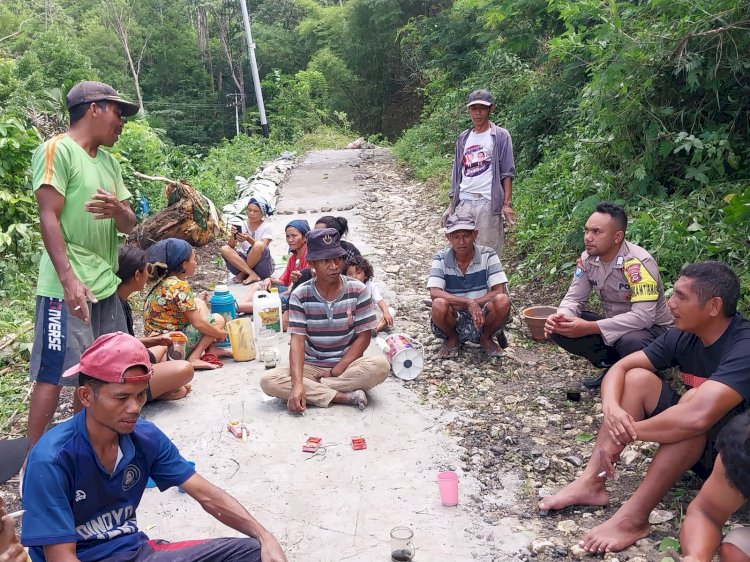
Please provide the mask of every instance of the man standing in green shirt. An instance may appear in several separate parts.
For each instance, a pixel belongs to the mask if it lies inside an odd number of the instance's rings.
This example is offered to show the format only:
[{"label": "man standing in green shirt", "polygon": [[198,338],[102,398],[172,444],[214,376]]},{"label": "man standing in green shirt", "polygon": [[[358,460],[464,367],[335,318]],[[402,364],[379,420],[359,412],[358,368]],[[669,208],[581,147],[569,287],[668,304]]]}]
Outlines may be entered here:
[{"label": "man standing in green shirt", "polygon": [[[68,131],[47,141],[36,150],[32,158],[33,190],[39,206],[40,228],[45,249],[41,258],[36,295],[35,330],[30,366],[31,380],[35,382],[31,397],[28,428],[30,449],[46,430],[58,405],[61,383],[77,385],[76,381],[61,378],[62,372],[79,361],[80,356],[100,334],[127,330],[124,314],[116,293],[119,280],[116,275],[117,266],[118,232],[129,233],[137,222],[128,201],[131,194],[124,185],[119,163],[100,147],[114,145],[122,131],[124,117],[136,114],[140,107],[123,99],[111,86],[98,82],[85,81],[74,86],[66,96],[71,123]],[[74,409],[81,409],[74,399]]]}]

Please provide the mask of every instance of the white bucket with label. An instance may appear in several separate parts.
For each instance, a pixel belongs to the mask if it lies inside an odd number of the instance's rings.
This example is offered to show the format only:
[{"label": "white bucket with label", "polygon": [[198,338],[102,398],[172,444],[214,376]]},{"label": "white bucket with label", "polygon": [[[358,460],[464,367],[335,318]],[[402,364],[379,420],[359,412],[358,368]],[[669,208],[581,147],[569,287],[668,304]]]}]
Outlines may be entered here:
[{"label": "white bucket with label", "polygon": [[406,335],[401,333],[389,335],[385,338],[376,338],[377,345],[382,349],[391,365],[392,370],[395,376],[403,380],[412,380],[416,378],[422,370],[424,365],[423,352],[423,346]]}]

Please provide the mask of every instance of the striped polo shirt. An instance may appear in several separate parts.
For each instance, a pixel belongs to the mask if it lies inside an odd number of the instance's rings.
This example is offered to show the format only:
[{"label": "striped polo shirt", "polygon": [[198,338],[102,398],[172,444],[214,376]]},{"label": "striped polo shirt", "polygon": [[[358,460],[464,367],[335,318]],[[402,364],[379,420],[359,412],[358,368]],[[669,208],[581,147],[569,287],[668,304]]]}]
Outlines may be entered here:
[{"label": "striped polo shirt", "polygon": [[294,290],[289,299],[289,333],[305,335],[305,362],[322,367],[333,367],[338,363],[360,332],[376,329],[377,321],[369,290],[359,281],[342,275],[343,287],[338,297],[333,301],[326,301],[317,291],[314,278],[304,283]]},{"label": "striped polo shirt", "polygon": [[459,268],[455,258],[455,253],[451,247],[441,250],[434,255],[426,287],[442,289],[451,294],[473,299],[477,299],[487,294],[493,286],[506,283],[508,281],[497,253],[492,248],[473,244],[473,257],[465,275]]}]

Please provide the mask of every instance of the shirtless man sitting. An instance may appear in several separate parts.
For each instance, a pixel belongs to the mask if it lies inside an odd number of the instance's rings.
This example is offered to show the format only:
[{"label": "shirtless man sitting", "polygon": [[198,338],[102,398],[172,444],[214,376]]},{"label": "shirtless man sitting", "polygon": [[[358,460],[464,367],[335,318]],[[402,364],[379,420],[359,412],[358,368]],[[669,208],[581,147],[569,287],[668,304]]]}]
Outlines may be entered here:
[{"label": "shirtless man sitting", "polygon": [[[573,505],[605,506],[610,500],[605,486],[607,478],[613,477],[615,463],[626,446],[636,440],[659,443],[659,447],[640,486],[610,519],[588,531],[580,543],[588,552],[620,551],[650,534],[649,514],[683,473],[690,468],[704,479],[710,473],[713,456],[713,440],[720,429],[750,401],[750,322],[735,311],[740,291],[739,279],[728,266],[717,262],[700,262],[685,267],[674,285],[674,292],[668,303],[676,325],[644,349],[629,355],[615,363],[604,378],[601,392],[604,417],[591,457],[582,475],[558,493],[542,500],[539,505],[541,510],[557,510]],[[655,372],[679,365],[682,379],[688,389],[681,397]]]}]

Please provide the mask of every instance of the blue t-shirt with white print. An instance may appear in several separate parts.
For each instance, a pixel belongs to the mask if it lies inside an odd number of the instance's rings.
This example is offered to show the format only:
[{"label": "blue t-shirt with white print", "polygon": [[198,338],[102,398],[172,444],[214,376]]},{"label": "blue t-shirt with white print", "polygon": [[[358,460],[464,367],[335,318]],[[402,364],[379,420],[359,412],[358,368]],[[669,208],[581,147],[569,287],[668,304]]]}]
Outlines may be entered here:
[{"label": "blue t-shirt with white print", "polygon": [[165,434],[150,422],[139,418],[132,433],[120,436],[119,444],[121,455],[112,474],[103,467],[93,449],[86,430],[86,409],[45,433],[30,453],[23,481],[23,507],[27,512],[23,515],[21,541],[29,550],[33,562],[44,562],[43,545],[76,543],[76,556],[82,562],[96,562],[117,553],[138,549],[149,538],[137,528],[136,512],[150,475],[162,491],[182,484],[196,472]]}]

